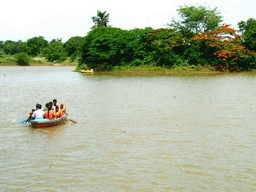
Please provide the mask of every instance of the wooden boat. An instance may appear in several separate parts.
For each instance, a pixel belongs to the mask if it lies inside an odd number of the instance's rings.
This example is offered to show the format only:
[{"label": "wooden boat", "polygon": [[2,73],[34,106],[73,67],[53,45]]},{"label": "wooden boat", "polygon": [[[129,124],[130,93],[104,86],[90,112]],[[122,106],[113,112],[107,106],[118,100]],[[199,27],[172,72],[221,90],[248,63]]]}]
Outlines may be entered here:
[{"label": "wooden boat", "polygon": [[91,70],[80,70],[81,73],[86,73],[90,74],[94,73],[93,69],[89,69]]},{"label": "wooden boat", "polygon": [[51,120],[49,119],[37,119],[31,120],[28,122],[32,124],[30,125],[35,128],[42,128],[54,126],[64,123],[67,121],[67,114],[64,114],[62,117]]}]

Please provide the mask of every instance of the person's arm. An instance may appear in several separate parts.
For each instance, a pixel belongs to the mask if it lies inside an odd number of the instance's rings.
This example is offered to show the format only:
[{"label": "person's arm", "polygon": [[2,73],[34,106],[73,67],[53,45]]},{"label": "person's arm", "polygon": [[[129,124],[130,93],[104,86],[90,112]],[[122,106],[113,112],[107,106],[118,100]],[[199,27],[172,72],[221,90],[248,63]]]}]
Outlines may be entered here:
[{"label": "person's arm", "polygon": [[34,120],[36,116],[36,111],[34,112],[33,113],[31,116]]}]

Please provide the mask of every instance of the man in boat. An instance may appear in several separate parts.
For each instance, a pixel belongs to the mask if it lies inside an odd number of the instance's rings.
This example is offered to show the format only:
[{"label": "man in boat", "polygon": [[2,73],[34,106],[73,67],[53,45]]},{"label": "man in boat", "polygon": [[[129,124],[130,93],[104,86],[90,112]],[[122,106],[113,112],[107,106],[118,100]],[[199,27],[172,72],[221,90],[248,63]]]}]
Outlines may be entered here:
[{"label": "man in boat", "polygon": [[32,117],[34,119],[43,119],[44,117],[44,111],[40,108],[42,108],[42,105],[40,104],[36,104],[36,110],[33,112]]}]

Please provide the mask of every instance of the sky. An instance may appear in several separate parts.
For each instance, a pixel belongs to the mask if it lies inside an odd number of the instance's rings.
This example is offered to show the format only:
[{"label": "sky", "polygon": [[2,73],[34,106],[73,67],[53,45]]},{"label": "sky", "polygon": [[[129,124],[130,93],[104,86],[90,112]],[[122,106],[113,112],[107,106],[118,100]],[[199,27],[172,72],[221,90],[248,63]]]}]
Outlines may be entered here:
[{"label": "sky", "polygon": [[193,5],[197,6],[202,5],[212,9],[216,7],[220,12],[224,23],[231,24],[232,28],[237,28],[237,23],[242,20],[245,21],[250,18],[256,18],[255,12],[256,8],[255,0],[168,0],[1,0],[0,8],[0,41],[12,40],[16,41],[20,40],[25,41],[33,37],[43,36],[47,40],[60,39],[64,42],[70,38],[76,36],[86,36],[93,26],[92,17],[97,15],[97,10],[104,11],[110,14],[109,19],[109,25],[111,26],[129,30],[129,29],[151,27],[155,29],[160,28],[166,28],[168,23],[173,19],[178,20],[179,18],[177,9],[181,6],[188,5]]}]

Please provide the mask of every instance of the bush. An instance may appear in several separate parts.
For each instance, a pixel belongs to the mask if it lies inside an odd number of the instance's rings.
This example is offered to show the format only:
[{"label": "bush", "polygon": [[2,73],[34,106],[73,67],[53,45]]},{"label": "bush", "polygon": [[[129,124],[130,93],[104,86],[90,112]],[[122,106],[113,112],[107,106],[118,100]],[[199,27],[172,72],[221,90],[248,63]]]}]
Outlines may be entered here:
[{"label": "bush", "polygon": [[17,53],[16,55],[15,53],[16,63],[21,66],[25,66],[29,65],[30,58],[28,54],[26,53]]}]

